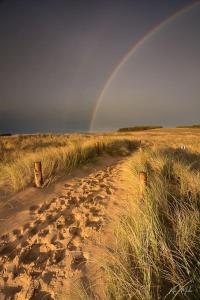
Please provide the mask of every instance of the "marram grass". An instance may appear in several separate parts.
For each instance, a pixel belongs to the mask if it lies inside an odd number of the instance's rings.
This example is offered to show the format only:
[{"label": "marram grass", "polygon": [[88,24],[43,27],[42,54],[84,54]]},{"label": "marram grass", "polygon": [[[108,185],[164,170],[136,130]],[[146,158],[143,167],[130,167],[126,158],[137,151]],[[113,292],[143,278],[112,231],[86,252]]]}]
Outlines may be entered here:
[{"label": "marram grass", "polygon": [[[50,146],[47,139],[44,147],[40,147],[38,150],[29,149],[30,145],[29,139],[27,139],[27,148],[30,150],[25,151],[21,150],[22,146],[15,152],[13,148],[10,158],[4,160],[1,164],[0,172],[1,182],[12,192],[18,191],[33,183],[33,163],[37,161],[42,161],[42,168],[45,181],[53,180],[56,176],[60,176],[66,174],[76,167],[87,162],[104,153],[113,154],[120,154],[120,151],[126,151],[129,147],[129,150],[136,148],[138,143],[131,138],[115,137],[102,137],[80,138],[71,138],[66,144],[63,141],[63,146],[54,146]],[[50,142],[52,142],[52,137],[50,137]],[[33,143],[34,149],[36,145]]]},{"label": "marram grass", "polygon": [[[145,151],[141,153],[134,154],[132,158],[128,160],[124,166],[124,176],[129,179],[126,184],[133,187],[133,193],[132,198],[129,197],[127,201],[127,209],[124,213],[115,231],[116,239],[116,245],[113,252],[108,254],[107,260],[103,265],[107,279],[107,284],[106,289],[107,295],[106,299],[114,299],[118,300],[131,299],[141,300],[172,299],[199,299],[200,291],[200,186],[199,171],[192,171],[187,164],[187,160],[183,162],[184,158],[180,161],[161,151]],[[139,178],[138,174],[141,170],[146,171],[148,175],[149,183],[143,199],[139,198]]]}]

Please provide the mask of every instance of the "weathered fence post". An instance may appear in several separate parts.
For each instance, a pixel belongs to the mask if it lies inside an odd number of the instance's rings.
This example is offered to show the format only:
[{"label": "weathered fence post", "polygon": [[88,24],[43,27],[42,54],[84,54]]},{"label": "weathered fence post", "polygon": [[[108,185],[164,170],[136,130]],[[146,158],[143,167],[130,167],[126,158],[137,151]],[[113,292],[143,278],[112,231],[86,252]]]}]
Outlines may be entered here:
[{"label": "weathered fence post", "polygon": [[139,152],[142,152],[142,142],[143,141],[139,140]]},{"label": "weathered fence post", "polygon": [[147,186],[147,173],[142,171],[142,172],[139,173],[139,177],[140,193],[141,198],[144,194],[145,190]]},{"label": "weathered fence post", "polygon": [[96,142],[96,149],[97,155],[100,155],[100,143],[98,142]]},{"label": "weathered fence post", "polygon": [[34,174],[35,182],[35,186],[39,188],[40,187],[42,187],[43,183],[42,169],[42,165],[40,161],[39,162],[35,162],[34,165]]}]

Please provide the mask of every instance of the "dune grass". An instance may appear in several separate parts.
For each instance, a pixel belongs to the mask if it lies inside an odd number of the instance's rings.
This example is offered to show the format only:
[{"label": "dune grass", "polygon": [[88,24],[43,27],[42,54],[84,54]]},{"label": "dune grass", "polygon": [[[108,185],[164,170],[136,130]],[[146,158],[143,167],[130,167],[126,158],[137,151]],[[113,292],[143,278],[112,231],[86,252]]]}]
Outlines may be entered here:
[{"label": "dune grass", "polygon": [[114,137],[101,137],[99,136],[90,138],[79,135],[73,135],[69,137],[61,136],[60,138],[57,136],[40,136],[22,137],[12,141],[7,138],[6,147],[10,148],[10,152],[4,151],[5,159],[1,161],[0,177],[1,183],[3,183],[10,192],[15,192],[20,190],[32,183],[33,185],[33,165],[35,161],[41,161],[45,182],[47,183],[53,180],[57,177],[66,174],[79,165],[90,161],[96,157],[104,153],[113,154],[123,154],[137,146],[137,142],[130,138]]},{"label": "dune grass", "polygon": [[[116,239],[116,246],[113,253],[108,253],[108,259],[103,266],[107,277],[107,299],[139,299],[143,300],[152,299],[199,299],[200,291],[200,242],[199,238],[200,230],[200,169],[192,167],[191,159],[182,152],[178,155],[174,156],[171,151],[166,149],[163,151],[149,151],[147,150],[142,153],[138,153],[128,160],[124,168],[124,177],[133,190],[133,194],[127,201],[127,209],[121,219],[115,231]],[[141,171],[146,171],[149,179],[148,183],[148,187],[142,199],[139,196],[139,179],[138,173]]]},{"label": "dune grass", "polygon": [[[139,136],[128,133],[126,137],[119,133],[100,135],[44,135],[28,137],[1,137],[1,153],[0,172],[1,182],[6,182],[10,191],[17,191],[33,183],[33,162],[41,159],[45,181],[48,181],[67,173],[76,166],[83,164],[104,153],[123,155],[139,146],[141,137],[143,149],[127,159],[123,166],[123,176],[125,184],[132,191],[128,196],[127,200],[119,199],[119,201],[126,201],[126,207],[118,223],[115,227],[116,245],[106,257],[106,261],[100,262],[106,274],[106,283],[104,287],[106,295],[105,299],[122,300],[195,299],[199,299],[200,288],[200,157],[199,138],[194,137],[193,133],[183,136],[175,131],[173,137],[167,132]],[[139,171],[146,171],[148,175],[148,186],[142,198],[139,192]],[[82,298],[90,299],[86,290]],[[182,144],[186,145],[186,149],[180,149]]]},{"label": "dune grass", "polygon": [[141,131],[155,129],[160,129],[164,127],[156,125],[154,126],[147,126],[143,125],[141,126],[137,126],[131,127],[121,128],[117,131],[120,132],[128,132]]}]

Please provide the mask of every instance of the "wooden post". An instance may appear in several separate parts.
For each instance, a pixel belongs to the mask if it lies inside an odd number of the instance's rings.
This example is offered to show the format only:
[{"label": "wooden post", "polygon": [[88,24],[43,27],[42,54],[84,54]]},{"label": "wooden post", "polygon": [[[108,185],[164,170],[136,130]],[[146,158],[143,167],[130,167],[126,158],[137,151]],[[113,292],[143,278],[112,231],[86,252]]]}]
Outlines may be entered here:
[{"label": "wooden post", "polygon": [[40,161],[39,162],[35,162],[34,165],[34,174],[35,182],[35,186],[39,188],[42,187],[43,183],[42,169],[42,165]]},{"label": "wooden post", "polygon": [[140,139],[139,144],[139,152],[142,152],[142,141]]},{"label": "wooden post", "polygon": [[140,196],[143,196],[146,188],[147,186],[147,173],[142,171],[142,172],[139,173],[139,177],[140,191]]},{"label": "wooden post", "polygon": [[96,152],[97,150],[97,155],[100,155],[100,143],[98,142],[96,142],[96,150],[97,148]]}]

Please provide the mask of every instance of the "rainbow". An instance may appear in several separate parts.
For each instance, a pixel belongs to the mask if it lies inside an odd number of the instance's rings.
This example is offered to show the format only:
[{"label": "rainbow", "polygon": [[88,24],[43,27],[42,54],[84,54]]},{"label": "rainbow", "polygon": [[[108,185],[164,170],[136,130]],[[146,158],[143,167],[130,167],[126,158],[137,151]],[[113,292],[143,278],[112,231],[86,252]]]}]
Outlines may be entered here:
[{"label": "rainbow", "polygon": [[129,59],[145,42],[159,31],[165,26],[173,21],[178,17],[182,15],[192,9],[196,6],[200,4],[200,0],[197,0],[191,4],[183,7],[172,15],[168,17],[155,26],[149,30],[138,40],[134,43],[122,58],[119,62],[113,69],[101,91],[98,98],[97,99],[96,104],[93,111],[89,129],[92,131],[94,130],[94,124],[96,117],[100,104],[102,101],[106,92],[110,86],[116,76],[122,67]]}]

